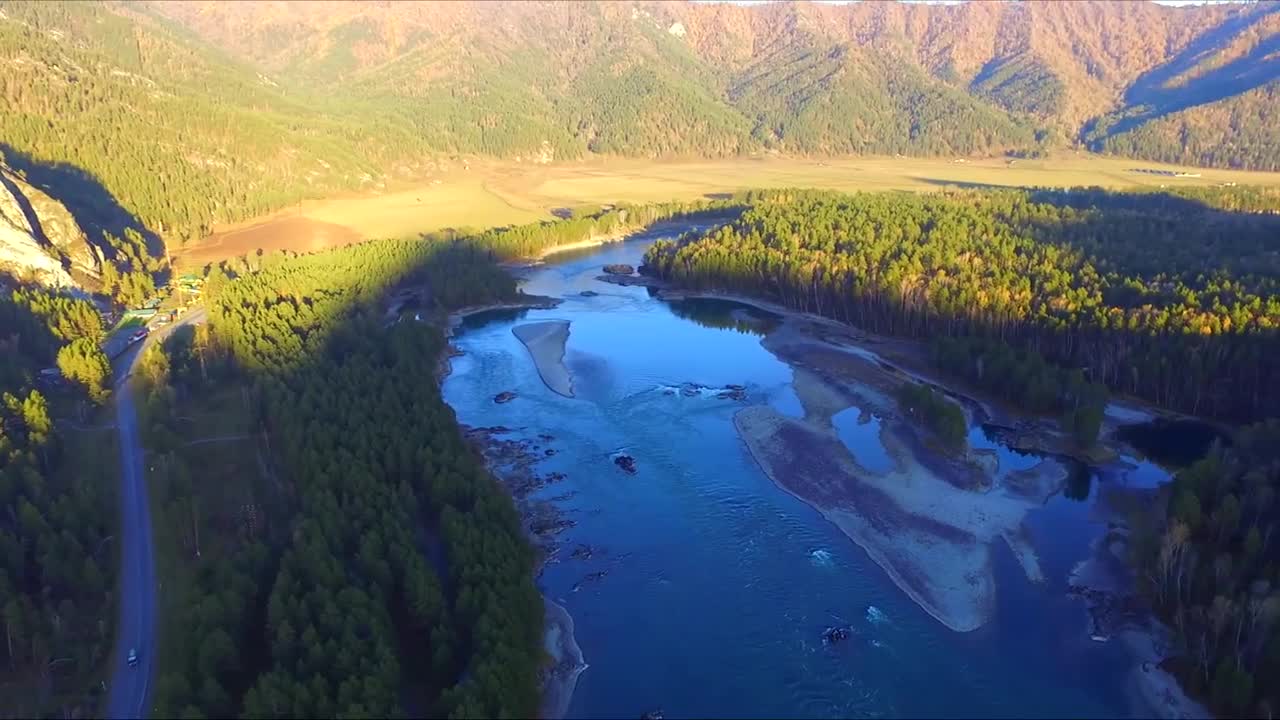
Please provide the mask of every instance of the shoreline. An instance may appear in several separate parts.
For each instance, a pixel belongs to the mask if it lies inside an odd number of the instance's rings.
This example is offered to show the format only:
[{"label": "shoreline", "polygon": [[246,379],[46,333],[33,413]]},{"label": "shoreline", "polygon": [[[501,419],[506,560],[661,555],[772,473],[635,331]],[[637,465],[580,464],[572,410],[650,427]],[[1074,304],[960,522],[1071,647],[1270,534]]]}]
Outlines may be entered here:
[{"label": "shoreline", "polygon": [[[846,350],[852,347],[914,380],[934,387],[959,400],[967,416],[972,405],[983,412],[982,422],[1015,430],[1003,439],[1011,449],[1044,455],[1068,457],[1088,465],[1101,465],[1119,459],[1122,448],[1131,454],[1142,455],[1113,436],[1120,426],[1164,420],[1188,420],[1220,428],[1220,421],[1161,408],[1147,401],[1127,395],[1112,396],[1108,401],[1098,441],[1091,451],[1080,450],[1065,440],[1066,436],[1051,417],[1029,414],[986,397],[986,393],[962,380],[940,374],[921,357],[925,351],[920,340],[875,334],[843,321],[787,307],[769,300],[714,290],[682,290],[661,279],[645,276],[629,283],[625,277],[618,281],[603,276],[597,279],[621,285],[642,285],[654,288],[658,297],[665,301],[697,300],[702,299],[735,302],[787,319],[810,324],[809,331],[821,327],[831,329],[833,337],[814,332],[807,340]],[[770,343],[773,332],[762,341],[766,348],[777,355],[780,349]]]},{"label": "shoreline", "polygon": [[1176,677],[1159,666],[1166,655],[1161,648],[1168,631],[1158,620],[1151,617],[1143,627],[1129,628],[1120,633],[1120,638],[1132,655],[1143,660],[1131,669],[1127,679],[1136,716],[1156,716],[1164,720],[1208,720],[1213,717],[1206,707],[1186,694]]},{"label": "shoreline", "polygon": [[[906,378],[940,388],[981,408],[988,420],[1007,419],[1009,412],[970,392],[962,392],[953,386],[960,385],[954,379],[937,377],[917,356],[921,353],[920,341],[875,334],[839,320],[788,307],[769,300],[734,293],[711,290],[685,291],[656,278],[647,278],[654,282],[660,299],[673,301],[706,299],[729,301],[749,306],[794,322],[807,323],[809,328],[796,328],[809,341],[843,349],[857,348],[865,359],[884,364]],[[833,336],[812,332],[818,328],[833,330]],[[777,355],[777,350],[767,344],[776,331],[765,338],[766,348]],[[881,350],[891,350],[888,355]]]},{"label": "shoreline", "polygon": [[[520,518],[523,532],[535,557],[532,573],[535,583],[549,562],[554,562],[560,546],[557,536],[574,524],[552,501],[532,499],[531,494],[565,477],[557,472],[539,476],[533,468],[544,456],[541,446],[551,441],[551,436],[542,435],[535,439],[507,439],[500,437],[513,429],[502,426],[476,428],[460,425],[467,441],[480,455],[488,472],[506,489]],[[577,641],[572,616],[543,589],[538,587],[544,603],[544,618],[542,648],[547,662],[538,670],[542,695],[538,716],[547,720],[560,720],[567,711],[579,677],[588,667]]]},{"label": "shoreline", "polygon": [[1094,638],[1122,643],[1133,662],[1128,671],[1126,686],[1135,717],[1157,717],[1166,720],[1206,719],[1213,717],[1204,704],[1188,695],[1175,676],[1160,665],[1171,656],[1172,630],[1161,621],[1143,598],[1136,594],[1134,570],[1127,557],[1131,535],[1127,513],[1122,509],[1134,503],[1157,502],[1160,490],[1109,487],[1098,500],[1098,515],[1109,529],[1091,544],[1089,554],[1074,565],[1067,578],[1069,594],[1082,601],[1088,615],[1087,630]]},{"label": "shoreline", "polygon": [[[507,428],[471,428],[459,423],[458,428],[480,455],[488,471],[507,491],[519,516],[528,543],[535,553],[536,559],[532,572],[535,582],[559,546],[554,536],[571,525],[551,502],[529,500],[528,496],[537,489],[558,479],[554,475],[544,478],[535,474],[531,466],[544,456],[530,451],[529,442],[503,440],[494,436],[508,432]],[[576,638],[573,620],[567,610],[539,588],[544,604],[543,648],[551,664],[541,670],[541,703],[538,715],[545,720],[562,720],[576,689],[578,678],[588,667]],[[446,339],[452,338],[454,331],[466,316],[493,310],[556,307],[562,301],[554,298],[538,298],[534,303],[502,303],[462,308],[449,314],[445,328]],[[448,343],[440,356],[436,376],[437,384],[440,388],[453,370],[451,358],[465,353]]]},{"label": "shoreline", "polygon": [[457,329],[465,318],[472,315],[495,310],[541,309],[553,309],[561,304],[561,299],[530,295],[526,301],[489,304],[463,307],[448,313],[443,326],[443,334],[446,346],[439,356],[435,376],[437,385],[442,387],[444,382],[452,373],[452,358],[465,354],[451,343]]},{"label": "shoreline", "polygon": [[677,215],[645,224],[626,226],[609,233],[594,235],[584,239],[545,248],[526,260],[527,265],[538,265],[543,263],[550,257],[561,253],[593,248],[609,244],[628,241],[634,236],[661,231],[668,228],[679,229],[683,232],[693,228],[703,227],[704,223],[699,222],[686,216]]},{"label": "shoreline", "polygon": [[543,683],[543,698],[539,716],[545,720],[561,720],[566,714],[576,688],[579,676],[589,667],[576,640],[574,623],[572,617],[563,606],[542,594],[546,611],[544,649],[552,661]]},{"label": "shoreline", "polygon": [[542,249],[536,255],[529,259],[534,264],[540,264],[550,257],[560,253],[592,248],[623,241],[628,237],[644,230],[644,227],[635,227],[602,235],[594,235],[585,239]]},{"label": "shoreline", "polygon": [[468,306],[451,311],[447,316],[444,329],[446,338],[451,338],[464,319],[472,315],[498,310],[547,309],[554,309],[563,303],[563,299],[534,295],[523,295],[523,299],[489,304]]}]

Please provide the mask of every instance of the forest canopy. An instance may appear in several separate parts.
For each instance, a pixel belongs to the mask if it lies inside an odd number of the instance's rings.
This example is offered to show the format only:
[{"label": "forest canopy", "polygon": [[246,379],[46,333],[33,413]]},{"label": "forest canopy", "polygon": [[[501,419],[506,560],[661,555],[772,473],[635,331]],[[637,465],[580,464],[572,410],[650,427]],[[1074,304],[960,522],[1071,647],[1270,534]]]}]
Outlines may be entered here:
[{"label": "forest canopy", "polygon": [[[330,715],[397,716],[409,705],[432,717],[531,717],[538,711],[544,604],[532,581],[534,558],[509,494],[488,473],[431,381],[446,343],[435,320],[458,307],[519,300],[514,279],[496,262],[674,217],[726,212],[730,201],[599,209],[579,217],[454,238],[373,241],[317,254],[251,256],[210,269],[205,288],[210,327],[154,350],[141,361],[152,447],[173,447],[183,403],[201,404],[221,387],[244,385],[256,431],[266,438],[283,487],[267,483],[252,490],[264,519],[229,523],[193,506],[199,469],[169,459],[160,505],[190,552],[198,548],[195,601],[180,609],[179,638],[169,638],[173,662],[165,664],[156,684],[156,708],[164,715],[283,717]],[[422,301],[415,313],[388,317],[384,301],[395,288],[416,289]],[[189,515],[205,513],[205,539],[198,545]]]},{"label": "forest canopy", "polygon": [[769,191],[750,194],[747,209],[737,221],[702,234],[654,244],[645,258],[650,272],[683,286],[749,292],[885,334],[924,338],[970,336],[995,339],[1032,352],[1086,380],[1178,410],[1217,417],[1255,419],[1272,412],[1280,397],[1280,376],[1274,362],[1280,325],[1280,255],[1275,251],[1280,223],[1272,216],[1220,211],[1212,206],[1271,202],[1219,192],[1192,198],[1156,194],[1013,190],[990,192],[966,191],[927,195]]},{"label": "forest canopy", "polygon": [[[102,509],[111,507],[116,493],[110,474],[87,469],[111,467],[110,446],[99,441],[101,429],[67,425],[65,416],[79,411],[81,420],[90,417],[91,404],[105,396],[107,376],[99,374],[106,362],[96,343],[104,334],[97,310],[87,301],[38,288],[0,289],[0,504],[7,511],[0,514],[0,619],[5,635],[0,645],[0,706],[18,716],[53,716],[59,707],[72,706],[94,695],[89,685],[111,648],[116,560],[110,544],[115,515]],[[72,355],[76,359],[67,367],[82,384],[64,384],[39,372]],[[29,691],[38,681],[45,691],[37,695]]]}]

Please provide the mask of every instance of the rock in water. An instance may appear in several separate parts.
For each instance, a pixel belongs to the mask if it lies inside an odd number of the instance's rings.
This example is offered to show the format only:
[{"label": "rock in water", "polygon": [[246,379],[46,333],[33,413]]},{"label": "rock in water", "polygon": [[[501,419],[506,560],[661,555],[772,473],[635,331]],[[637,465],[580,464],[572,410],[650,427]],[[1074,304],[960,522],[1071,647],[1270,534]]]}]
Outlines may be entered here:
[{"label": "rock in water", "polygon": [[825,644],[833,644],[848,639],[850,632],[848,627],[836,626],[834,627],[829,627],[823,632],[822,637]]},{"label": "rock in water", "polygon": [[615,464],[621,469],[629,474],[636,475],[637,469],[635,459],[628,455],[623,454],[616,457],[614,459]]},{"label": "rock in water", "polygon": [[583,297],[594,297],[599,295],[599,293],[595,291],[589,290],[585,290],[578,293]]},{"label": "rock in water", "polygon": [[715,396],[719,399],[731,399],[737,401],[745,401],[747,397],[745,387],[741,385],[728,384]]},{"label": "rock in water", "polygon": [[635,272],[635,268],[628,264],[608,264],[603,266],[604,272],[614,275],[633,275]]},{"label": "rock in water", "polygon": [[641,720],[664,720],[663,710],[659,709],[644,713],[641,717]]},{"label": "rock in water", "polygon": [[503,391],[496,395],[493,400],[497,404],[504,404],[511,401],[517,397],[516,393],[512,391]]}]

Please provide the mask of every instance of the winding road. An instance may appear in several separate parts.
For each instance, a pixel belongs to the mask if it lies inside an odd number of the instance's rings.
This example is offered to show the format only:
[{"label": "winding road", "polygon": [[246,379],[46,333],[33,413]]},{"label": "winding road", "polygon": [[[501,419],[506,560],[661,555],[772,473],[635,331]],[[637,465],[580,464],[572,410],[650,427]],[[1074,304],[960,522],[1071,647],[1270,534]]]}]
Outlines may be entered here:
[{"label": "winding road", "polygon": [[[147,696],[152,675],[156,643],[156,578],[152,526],[144,464],[145,456],[138,433],[137,419],[132,392],[132,371],[143,347],[161,341],[178,327],[205,321],[205,310],[196,308],[173,324],[158,331],[119,356],[114,370],[115,382],[116,423],[119,430],[120,467],[120,515],[119,532],[121,552],[119,582],[119,612],[106,717],[116,719],[145,717],[148,713]],[[132,667],[127,663],[130,649],[138,653],[138,664]]]}]

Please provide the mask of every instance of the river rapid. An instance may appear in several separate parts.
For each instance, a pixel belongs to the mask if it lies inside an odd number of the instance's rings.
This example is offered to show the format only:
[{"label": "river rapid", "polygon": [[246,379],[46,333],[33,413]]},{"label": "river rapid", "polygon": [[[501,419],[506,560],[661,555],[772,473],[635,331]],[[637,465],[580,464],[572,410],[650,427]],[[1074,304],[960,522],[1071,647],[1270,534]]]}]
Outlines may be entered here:
[{"label": "river rapid", "polygon": [[[444,396],[464,426],[511,428],[502,438],[535,442],[543,456],[535,470],[565,476],[536,492],[575,523],[557,536],[560,548],[538,578],[544,593],[568,609],[587,665],[568,708],[568,717],[635,717],[660,708],[666,716],[803,717],[1108,717],[1146,715],[1126,686],[1135,659],[1123,643],[1091,641],[1085,605],[1066,595],[1067,576],[1107,528],[1095,509],[1100,486],[1109,483],[1159,484],[1168,480],[1167,472],[1146,461],[1097,470],[1028,514],[1025,525],[1047,579],[1031,583],[1005,545],[993,547],[997,602],[992,620],[972,632],[954,633],[922,610],[853,542],[812,508],[780,489],[757,466],[734,428],[733,415],[747,404],[768,404],[789,417],[801,414],[790,367],[762,347],[759,333],[729,320],[760,312],[722,301],[665,302],[642,287],[623,287],[596,280],[604,263],[638,264],[647,246],[667,231],[557,257],[524,273],[523,291],[564,299],[556,309],[488,312],[466,317],[453,340],[461,351],[443,385]],[[573,398],[547,388],[512,327],[546,319],[570,321],[564,361],[573,379]],[[854,409],[832,418],[841,440],[868,468],[886,462],[877,420]],[[1032,466],[1038,459],[1017,454],[975,426],[969,435],[976,446],[993,448],[1008,467]],[[679,391],[688,382],[712,388],[745,385],[746,401],[708,391]],[[850,626],[850,640],[824,645],[822,631],[831,626]],[[620,452],[635,458],[636,473],[626,473],[612,461]],[[516,393],[510,402],[493,402],[503,392]]]}]

